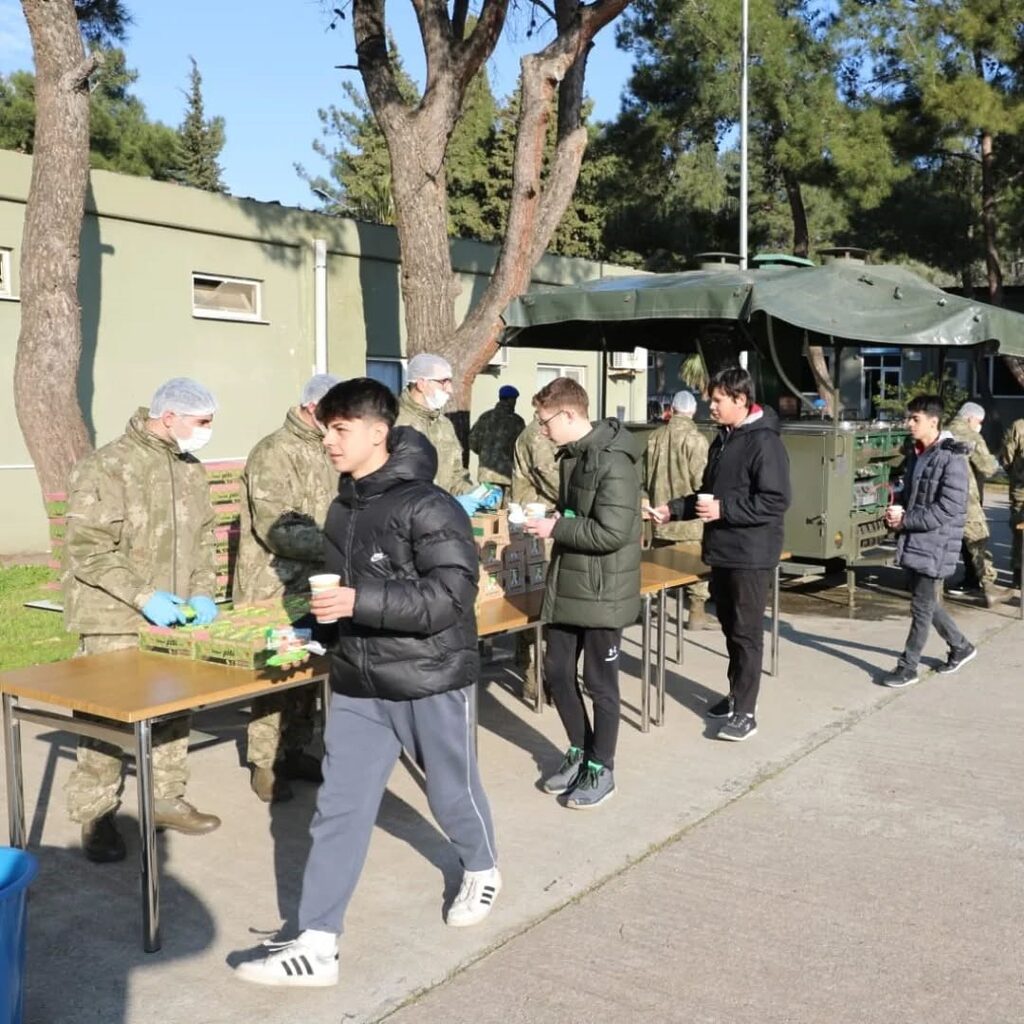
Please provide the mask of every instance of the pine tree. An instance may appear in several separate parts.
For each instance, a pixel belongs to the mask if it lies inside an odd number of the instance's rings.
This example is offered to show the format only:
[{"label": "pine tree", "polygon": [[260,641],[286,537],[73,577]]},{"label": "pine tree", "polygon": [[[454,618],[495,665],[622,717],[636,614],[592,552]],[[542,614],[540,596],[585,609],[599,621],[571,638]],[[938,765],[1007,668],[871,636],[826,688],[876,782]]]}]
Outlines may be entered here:
[{"label": "pine tree", "polygon": [[202,79],[196,60],[190,57],[192,66],[185,118],[178,131],[182,158],[182,183],[200,189],[217,192],[226,191],[222,178],[222,170],[218,161],[225,142],[225,126],[223,118],[217,116],[206,120],[202,92]]}]

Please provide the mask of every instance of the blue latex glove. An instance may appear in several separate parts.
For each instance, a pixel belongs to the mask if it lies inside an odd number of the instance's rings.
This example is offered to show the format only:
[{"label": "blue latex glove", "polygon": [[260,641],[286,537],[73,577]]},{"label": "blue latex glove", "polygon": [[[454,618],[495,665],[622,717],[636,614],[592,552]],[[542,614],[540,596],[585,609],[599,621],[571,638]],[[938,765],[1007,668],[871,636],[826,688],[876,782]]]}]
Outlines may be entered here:
[{"label": "blue latex glove", "polygon": [[496,509],[500,505],[503,495],[502,488],[498,486],[488,487],[488,494],[479,502],[479,507],[488,511]]},{"label": "blue latex glove", "polygon": [[480,506],[480,500],[471,493],[458,496],[454,499],[459,503],[468,516],[472,516],[477,511]]},{"label": "blue latex glove", "polygon": [[195,616],[193,623],[197,625],[205,625],[210,623],[218,616],[218,608],[214,601],[210,598],[205,596],[194,596],[189,599],[189,604],[195,612]]},{"label": "blue latex glove", "polygon": [[157,626],[166,627],[176,624],[181,624],[186,621],[184,612],[180,609],[184,603],[183,599],[177,595],[161,591],[157,591],[146,603],[141,610],[143,615],[151,622]]}]

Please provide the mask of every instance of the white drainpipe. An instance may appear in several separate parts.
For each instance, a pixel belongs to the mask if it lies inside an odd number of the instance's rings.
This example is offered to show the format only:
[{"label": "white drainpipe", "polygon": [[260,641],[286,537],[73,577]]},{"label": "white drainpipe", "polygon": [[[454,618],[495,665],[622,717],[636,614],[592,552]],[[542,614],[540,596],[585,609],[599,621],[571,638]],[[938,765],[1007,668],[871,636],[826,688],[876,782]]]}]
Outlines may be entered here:
[{"label": "white drainpipe", "polygon": [[328,372],[327,317],[327,244],[325,239],[314,239],[314,372],[318,374]]}]

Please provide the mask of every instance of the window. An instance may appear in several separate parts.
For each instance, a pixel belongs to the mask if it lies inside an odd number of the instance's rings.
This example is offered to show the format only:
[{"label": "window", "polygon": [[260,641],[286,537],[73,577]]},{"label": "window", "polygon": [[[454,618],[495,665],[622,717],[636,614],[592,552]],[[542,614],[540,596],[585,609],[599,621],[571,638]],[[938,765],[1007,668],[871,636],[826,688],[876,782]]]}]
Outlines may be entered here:
[{"label": "window", "polygon": [[388,387],[391,391],[397,395],[401,392],[404,380],[405,361],[397,358],[366,358],[366,375]]},{"label": "window", "polygon": [[877,401],[879,397],[892,397],[898,394],[902,378],[902,355],[898,348],[867,348],[862,350],[863,365],[864,396],[869,408],[869,415],[873,417],[878,414]]},{"label": "window", "polygon": [[225,277],[208,274],[193,273],[192,278],[193,317],[261,322],[262,304],[262,281]]},{"label": "window", "polygon": [[537,364],[537,389],[541,389],[556,378],[565,377],[575,381],[585,388],[585,367],[576,365]]},{"label": "window", "polygon": [[11,255],[12,251],[8,248],[4,248],[0,247],[0,298],[12,298]]},{"label": "window", "polygon": [[1024,398],[1024,392],[1017,380],[1007,367],[1002,357],[987,356],[986,359],[990,388],[993,397],[1002,398]]}]

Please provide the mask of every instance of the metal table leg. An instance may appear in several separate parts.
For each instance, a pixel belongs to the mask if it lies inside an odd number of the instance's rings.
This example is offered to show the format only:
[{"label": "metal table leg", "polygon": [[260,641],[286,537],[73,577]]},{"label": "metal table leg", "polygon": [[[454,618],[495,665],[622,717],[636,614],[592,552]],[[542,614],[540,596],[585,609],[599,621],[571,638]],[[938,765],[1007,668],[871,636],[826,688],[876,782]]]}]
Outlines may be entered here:
[{"label": "metal table leg", "polygon": [[534,638],[534,667],[536,682],[536,691],[534,711],[538,714],[543,712],[544,696],[543,654],[542,650],[543,634],[543,624],[539,621],[533,626]]},{"label": "metal table leg", "polygon": [[679,587],[676,592],[676,664],[682,664],[684,657],[684,630],[683,621],[685,588]]},{"label": "metal table leg", "polygon": [[16,700],[12,695],[4,694],[2,700],[3,731],[6,767],[6,785],[9,826],[9,842],[12,847],[24,848],[26,844],[22,755],[21,744],[20,723],[15,716]]},{"label": "metal table leg", "polygon": [[650,729],[650,689],[651,647],[651,622],[652,608],[651,595],[647,594],[643,596],[643,603],[641,687],[641,731],[647,733]]},{"label": "metal table leg", "polygon": [[779,659],[778,655],[779,643],[780,591],[780,584],[781,570],[778,564],[774,572],[772,587],[771,643],[771,674],[773,678],[778,676],[779,668]]},{"label": "metal table leg", "polygon": [[155,831],[152,762],[152,723],[148,719],[135,724],[136,767],[138,796],[142,900],[143,908],[143,946],[145,952],[157,952],[161,947],[159,915],[160,884]]},{"label": "metal table leg", "polygon": [[[1024,550],[1022,550],[1021,565],[1020,565],[1018,582],[1019,594],[1019,618],[1024,621]],[[1022,549],[1024,549],[1024,535],[1022,535]]]},{"label": "metal table leg", "polygon": [[658,618],[658,651],[657,674],[657,711],[656,724],[660,727],[664,725],[665,715],[666,660],[667,608],[668,603],[666,590],[662,589],[659,593]]}]

